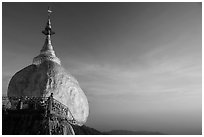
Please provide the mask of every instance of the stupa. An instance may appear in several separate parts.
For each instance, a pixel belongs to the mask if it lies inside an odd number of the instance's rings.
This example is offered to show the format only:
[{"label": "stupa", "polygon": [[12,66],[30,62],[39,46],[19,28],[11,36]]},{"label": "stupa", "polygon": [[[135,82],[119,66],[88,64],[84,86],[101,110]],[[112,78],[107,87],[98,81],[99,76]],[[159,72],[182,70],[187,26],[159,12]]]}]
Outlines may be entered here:
[{"label": "stupa", "polygon": [[[45,28],[42,32],[46,37],[44,45],[41,50],[39,55],[34,58],[32,64],[24,68],[16,73],[11,79],[9,83],[7,94],[11,105],[11,109],[16,109],[19,103],[19,102],[12,98],[18,98],[22,102],[29,98],[41,98],[41,100],[44,98],[51,98],[55,100],[51,106],[56,109],[54,111],[58,110],[62,111],[66,110],[66,115],[64,115],[65,119],[74,120],[74,125],[82,126],[86,122],[89,112],[88,101],[84,93],[80,87],[78,81],[61,65],[61,61],[56,55],[51,42],[51,36],[56,33],[51,29],[51,21],[50,16],[52,11],[48,7],[48,16],[47,23]],[[20,109],[28,107],[28,106],[21,104]],[[63,107],[59,105],[59,104],[63,104]],[[71,113],[67,113],[68,110]]]}]

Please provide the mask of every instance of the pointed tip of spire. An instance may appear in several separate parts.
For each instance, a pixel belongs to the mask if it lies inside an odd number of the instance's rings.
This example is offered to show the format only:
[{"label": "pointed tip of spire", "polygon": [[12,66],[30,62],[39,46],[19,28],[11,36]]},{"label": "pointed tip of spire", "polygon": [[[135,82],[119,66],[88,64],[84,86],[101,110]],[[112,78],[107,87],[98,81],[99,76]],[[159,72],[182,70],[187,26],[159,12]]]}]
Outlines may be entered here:
[{"label": "pointed tip of spire", "polygon": [[60,59],[56,57],[56,56],[51,43],[51,35],[55,34],[56,33],[52,31],[51,26],[50,15],[52,11],[51,12],[50,7],[48,7],[48,19],[45,29],[41,32],[46,35],[46,39],[44,45],[41,50],[40,53],[40,55],[39,55],[33,59],[33,64],[36,64],[37,65],[42,63],[43,61],[48,60],[53,61],[59,64],[61,64]]},{"label": "pointed tip of spire", "polygon": [[42,49],[41,48],[41,53],[47,53],[48,52],[53,54],[54,55],[55,55],[54,52],[51,42],[51,35],[55,34],[56,33],[52,31],[51,27],[50,14],[52,11],[51,12],[49,5],[48,8],[48,19],[45,29],[41,32],[46,35],[46,38],[45,43]]},{"label": "pointed tip of spire", "polygon": [[52,13],[52,11],[49,5],[48,8],[48,14],[51,13]]},{"label": "pointed tip of spire", "polygon": [[52,35],[56,33],[53,31],[52,32],[51,26],[51,22],[50,17],[52,12],[50,8],[50,6],[48,6],[48,18],[45,29],[41,32],[45,35]]}]

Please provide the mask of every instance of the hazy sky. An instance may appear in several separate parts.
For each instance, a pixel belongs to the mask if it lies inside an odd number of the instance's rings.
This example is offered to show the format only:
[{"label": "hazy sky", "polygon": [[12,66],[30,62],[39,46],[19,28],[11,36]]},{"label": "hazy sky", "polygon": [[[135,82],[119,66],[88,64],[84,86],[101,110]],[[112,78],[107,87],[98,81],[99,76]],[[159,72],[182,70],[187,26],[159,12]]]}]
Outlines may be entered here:
[{"label": "hazy sky", "polygon": [[90,114],[86,125],[102,131],[112,130],[116,129],[158,131],[170,134],[201,134],[202,129],[202,110],[201,106],[202,100],[201,94],[202,50],[201,40],[202,33],[201,24],[202,18],[202,8],[201,3],[3,3],[2,6],[2,57],[2,66],[3,70],[2,77],[2,94],[6,93],[9,80],[16,72],[32,63],[33,57],[37,56],[44,43],[45,37],[41,32],[45,26],[47,18],[47,6],[51,5],[53,12],[51,19],[53,29],[56,33],[52,38],[52,42],[57,56],[61,59],[62,65],[78,80],[81,87],[84,91],[89,101],[90,110]]}]

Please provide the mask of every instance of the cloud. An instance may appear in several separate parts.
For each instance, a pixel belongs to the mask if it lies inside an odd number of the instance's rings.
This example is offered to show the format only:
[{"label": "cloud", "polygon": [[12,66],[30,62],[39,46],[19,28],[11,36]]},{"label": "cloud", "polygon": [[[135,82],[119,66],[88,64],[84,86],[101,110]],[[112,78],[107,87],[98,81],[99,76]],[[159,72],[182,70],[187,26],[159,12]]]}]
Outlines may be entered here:
[{"label": "cloud", "polygon": [[122,65],[120,66],[114,64],[105,64],[82,62],[75,60],[76,64],[72,63],[74,69],[70,70],[79,80],[80,85],[86,89],[88,93],[100,96],[105,95],[114,97],[115,96],[124,96],[125,100],[126,93],[130,100],[131,96],[143,95],[141,96],[147,95],[162,94],[166,93],[166,98],[171,93],[176,95],[180,94],[184,94],[188,91],[189,92],[200,93],[201,89],[201,66],[198,59],[198,62],[195,57],[187,56],[184,55],[180,57],[177,56],[173,57],[169,57],[164,55],[159,59],[155,56],[167,50],[166,48],[159,48],[157,49],[144,56],[143,55],[146,66],[140,69],[136,66],[127,67]]}]

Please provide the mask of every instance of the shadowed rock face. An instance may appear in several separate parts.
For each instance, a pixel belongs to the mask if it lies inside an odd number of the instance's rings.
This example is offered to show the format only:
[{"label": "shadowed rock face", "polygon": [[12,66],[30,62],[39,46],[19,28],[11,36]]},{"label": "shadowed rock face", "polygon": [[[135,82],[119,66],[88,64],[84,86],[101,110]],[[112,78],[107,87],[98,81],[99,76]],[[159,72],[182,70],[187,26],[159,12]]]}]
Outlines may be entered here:
[{"label": "shadowed rock face", "polygon": [[48,134],[55,135],[71,135],[75,134],[73,129],[71,125],[68,121],[64,120],[63,118],[57,117],[54,115],[49,115],[50,119],[48,119],[46,115],[45,116],[46,111],[41,109],[41,110],[28,109],[20,110],[11,110],[7,109],[2,111],[2,134],[5,135],[50,135]]},{"label": "shadowed rock face", "polygon": [[86,97],[84,93],[80,87],[76,79],[67,72],[62,66],[57,63],[47,60],[41,63],[42,64],[36,65],[32,64],[16,73],[12,78],[9,84],[8,91],[7,93],[8,97],[17,96],[17,97],[21,96],[36,97],[48,97],[52,92],[54,98],[62,103],[67,106],[68,106],[73,115],[77,122],[81,125],[85,123],[87,119],[89,112],[88,102]]}]

